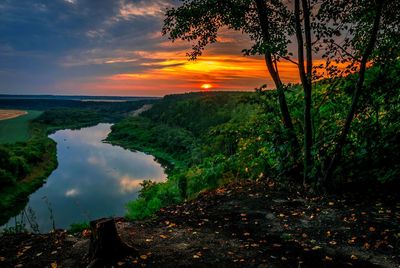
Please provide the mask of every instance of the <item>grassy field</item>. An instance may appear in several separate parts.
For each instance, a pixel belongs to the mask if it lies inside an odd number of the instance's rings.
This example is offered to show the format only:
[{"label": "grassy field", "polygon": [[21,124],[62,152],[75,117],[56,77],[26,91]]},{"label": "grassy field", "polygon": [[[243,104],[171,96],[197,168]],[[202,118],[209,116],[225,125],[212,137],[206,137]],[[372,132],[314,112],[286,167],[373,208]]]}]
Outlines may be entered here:
[{"label": "grassy field", "polygon": [[28,114],[24,115],[14,118],[0,121],[0,144],[10,143],[14,143],[20,141],[26,141],[29,137],[29,122],[37,117],[43,112],[39,111],[28,111],[27,110]]}]

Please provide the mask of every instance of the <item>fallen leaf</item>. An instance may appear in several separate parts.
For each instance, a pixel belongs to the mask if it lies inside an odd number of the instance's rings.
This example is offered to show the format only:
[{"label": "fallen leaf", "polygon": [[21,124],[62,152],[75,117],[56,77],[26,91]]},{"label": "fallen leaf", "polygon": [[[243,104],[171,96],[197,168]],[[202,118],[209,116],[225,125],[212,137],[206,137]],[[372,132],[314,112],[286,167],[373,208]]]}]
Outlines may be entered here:
[{"label": "fallen leaf", "polygon": [[376,228],[374,227],[369,227],[369,231],[371,232],[375,232]]},{"label": "fallen leaf", "polygon": [[82,236],[85,237],[90,237],[91,233],[91,231],[87,229],[85,229],[84,231],[83,229]]},{"label": "fallen leaf", "polygon": [[58,266],[56,262],[52,262],[54,263],[51,263],[51,268],[57,268]]},{"label": "fallen leaf", "polygon": [[325,256],[325,261],[332,261],[332,258],[328,256]]},{"label": "fallen leaf", "polygon": [[117,265],[120,266],[122,266],[126,263],[119,261],[121,262],[117,262]]},{"label": "fallen leaf", "polygon": [[166,239],[167,237],[168,236],[162,235],[160,235],[161,238]]},{"label": "fallen leaf", "polygon": [[36,256],[38,257],[42,255],[44,253],[41,252],[39,253],[37,253]]},{"label": "fallen leaf", "polygon": [[326,236],[330,237],[331,236],[331,232],[329,231],[327,231],[326,234]]},{"label": "fallen leaf", "polygon": [[149,257],[146,255],[140,255],[140,258],[144,260],[145,260]]},{"label": "fallen leaf", "polygon": [[348,244],[355,244],[355,239],[350,239],[349,241],[348,239]]},{"label": "fallen leaf", "polygon": [[358,257],[355,255],[351,255],[351,259],[354,260],[358,260]]},{"label": "fallen leaf", "polygon": [[7,259],[6,258],[1,256],[0,257],[0,261],[3,262]]},{"label": "fallen leaf", "polygon": [[322,248],[319,246],[315,246],[311,249],[314,250],[320,250]]}]

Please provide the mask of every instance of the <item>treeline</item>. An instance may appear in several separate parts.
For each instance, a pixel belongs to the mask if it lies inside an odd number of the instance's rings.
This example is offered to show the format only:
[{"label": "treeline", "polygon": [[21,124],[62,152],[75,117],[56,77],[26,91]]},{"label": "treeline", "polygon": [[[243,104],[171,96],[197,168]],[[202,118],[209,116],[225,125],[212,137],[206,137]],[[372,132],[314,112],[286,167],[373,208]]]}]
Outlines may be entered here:
[{"label": "treeline", "polygon": [[[200,191],[216,187],[226,182],[244,179],[255,179],[271,177],[290,183],[292,177],[299,174],[298,160],[292,157],[290,140],[288,131],[281,123],[277,91],[257,90],[257,93],[226,93],[220,92],[177,95],[167,96],[139,117],[126,119],[113,126],[109,140],[127,148],[146,151],[175,164],[175,168],[169,172],[169,182],[157,184],[146,183],[139,200],[131,202],[128,206],[128,216],[132,218],[141,218],[150,214],[162,206],[190,197],[195,197]],[[365,85],[366,91],[362,96],[359,111],[355,117],[349,138],[344,148],[343,158],[334,176],[334,188],[328,190],[371,189],[397,183],[400,173],[400,128],[398,119],[400,115],[400,64],[387,71],[376,67],[368,70]],[[313,152],[316,163],[311,175],[317,179],[327,162],[327,157],[334,148],[334,140],[345,117],[358,75],[351,75],[346,78],[321,81],[315,84],[314,105],[319,108],[312,113],[315,145]],[[286,92],[288,104],[292,109],[292,116],[295,130],[300,132],[303,118],[302,93],[301,86],[293,85]]]},{"label": "treeline", "polygon": [[135,100],[128,99],[126,102],[124,99],[113,100],[109,101],[105,101],[104,98],[97,98],[101,101],[95,101],[90,99],[84,100],[77,100],[58,98],[53,99],[27,98],[15,98],[0,96],[0,107],[5,108],[14,109],[37,110],[47,110],[65,108],[83,109],[96,110],[100,110],[113,112],[118,111],[129,111],[136,102],[152,103],[158,99],[152,98],[138,98]]},{"label": "treeline", "polygon": [[86,102],[85,105],[79,108],[73,106],[71,107],[60,107],[48,109],[40,116],[34,120],[34,122],[42,125],[50,132],[60,129],[67,128],[71,128],[71,129],[84,127],[96,124],[102,122],[115,122],[121,120],[121,119],[130,115],[130,113],[146,104],[154,103],[154,100],[139,100],[137,101],[124,102],[116,103],[112,102],[102,103],[96,103]]},{"label": "treeline", "polygon": [[20,142],[12,144],[6,144],[0,145],[0,224],[4,224],[9,218],[19,212],[25,205],[27,201],[27,196],[43,184],[45,180],[57,166],[56,150],[56,146],[55,142],[48,138],[45,134],[45,130],[36,125],[32,127],[32,137],[26,142]]},{"label": "treeline", "polygon": [[161,158],[180,166],[187,166],[194,161],[198,163],[201,160],[195,160],[202,155],[200,143],[209,133],[210,128],[220,125],[229,121],[233,116],[232,112],[236,106],[243,102],[252,95],[249,93],[231,93],[210,92],[205,94],[190,93],[179,95],[168,95],[163,100],[158,102],[149,110],[143,113],[138,117],[125,119],[112,127],[112,131],[108,138],[112,143],[120,144],[131,149],[145,150]]},{"label": "treeline", "polygon": [[17,143],[13,145],[0,145],[0,188],[3,189],[8,186],[16,184],[20,180],[26,177],[32,170],[35,166],[43,160],[43,156],[49,148],[50,142],[44,140],[37,137],[26,143]]}]

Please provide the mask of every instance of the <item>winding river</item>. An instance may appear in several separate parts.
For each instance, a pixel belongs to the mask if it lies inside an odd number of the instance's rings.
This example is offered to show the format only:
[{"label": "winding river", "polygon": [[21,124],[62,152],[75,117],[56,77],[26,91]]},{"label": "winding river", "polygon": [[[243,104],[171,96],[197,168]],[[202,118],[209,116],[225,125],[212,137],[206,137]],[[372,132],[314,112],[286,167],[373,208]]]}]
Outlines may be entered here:
[{"label": "winding river", "polygon": [[[115,216],[124,216],[126,203],[137,198],[141,182],[146,179],[154,181],[161,181],[166,180],[166,175],[162,166],[156,162],[153,156],[140,152],[132,152],[121,147],[102,142],[111,131],[111,124],[102,123],[95,126],[76,130],[61,130],[49,136],[57,143],[57,150],[58,166],[48,178],[46,183],[38,190],[29,197],[29,201],[23,212],[26,218],[38,225],[40,232],[46,232],[51,230],[54,222],[56,228],[67,228],[74,223],[79,223],[102,217]],[[5,226],[15,226],[14,217]],[[28,230],[30,225],[26,220]]]}]

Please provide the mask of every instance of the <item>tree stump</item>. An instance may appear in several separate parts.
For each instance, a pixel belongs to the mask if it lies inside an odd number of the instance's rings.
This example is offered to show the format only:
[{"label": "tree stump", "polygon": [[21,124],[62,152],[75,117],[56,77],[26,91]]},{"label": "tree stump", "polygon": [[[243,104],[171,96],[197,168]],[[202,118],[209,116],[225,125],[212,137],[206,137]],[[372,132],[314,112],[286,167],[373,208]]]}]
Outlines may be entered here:
[{"label": "tree stump", "polygon": [[90,262],[89,267],[106,267],[111,266],[119,259],[129,254],[134,254],[138,251],[126,244],[122,241],[117,232],[115,222],[113,218],[103,218],[90,222],[91,234],[89,250],[88,254]]}]

